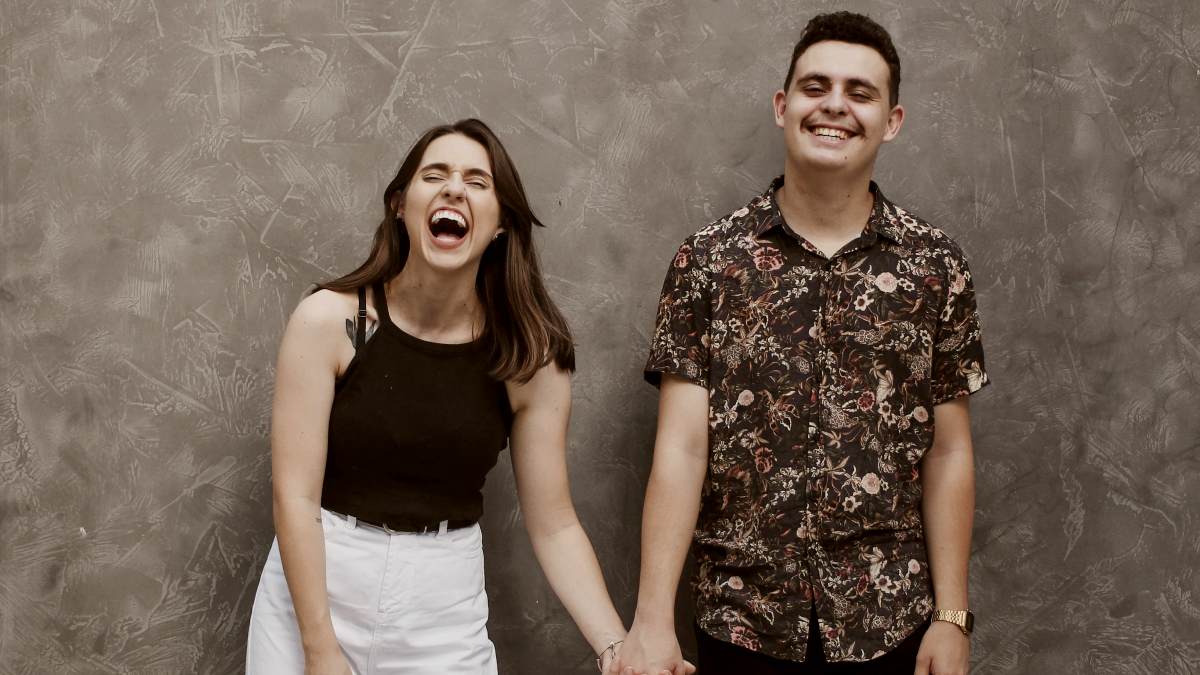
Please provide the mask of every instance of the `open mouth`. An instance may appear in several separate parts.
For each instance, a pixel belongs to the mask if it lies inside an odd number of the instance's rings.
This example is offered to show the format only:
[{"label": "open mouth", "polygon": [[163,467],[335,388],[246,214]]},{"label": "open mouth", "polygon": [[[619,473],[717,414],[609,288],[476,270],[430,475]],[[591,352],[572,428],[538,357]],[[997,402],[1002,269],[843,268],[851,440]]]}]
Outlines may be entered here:
[{"label": "open mouth", "polygon": [[443,244],[455,244],[465,237],[469,229],[466,219],[462,214],[454,210],[442,208],[438,210],[431,216],[429,226],[431,234],[434,240]]},{"label": "open mouth", "polygon": [[812,126],[808,128],[808,131],[819,138],[831,140],[846,140],[855,134],[845,130],[830,127],[820,126]]}]

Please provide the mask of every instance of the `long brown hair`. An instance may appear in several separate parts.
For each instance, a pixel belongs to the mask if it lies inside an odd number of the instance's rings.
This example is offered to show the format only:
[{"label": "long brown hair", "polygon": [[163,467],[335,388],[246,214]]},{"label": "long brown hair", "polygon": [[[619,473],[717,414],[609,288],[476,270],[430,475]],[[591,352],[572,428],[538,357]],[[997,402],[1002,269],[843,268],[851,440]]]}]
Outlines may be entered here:
[{"label": "long brown hair", "polygon": [[563,370],[574,370],[574,347],[567,323],[544,287],[532,238],[532,226],[545,226],[532,211],[516,167],[495,133],[480,120],[472,118],[430,128],[415,142],[383,195],[384,216],[375,234],[371,250],[365,262],[349,274],[317,285],[321,289],[345,292],[391,280],[404,268],[409,251],[409,239],[403,221],[396,216],[396,207],[416,172],[427,146],[442,135],[460,134],[481,144],[488,151],[501,213],[500,225],[506,232],[489,245],[482,256],[476,282],[476,289],[485,313],[485,322],[481,340],[489,352],[493,376],[504,381],[526,382],[543,366],[552,361]]}]

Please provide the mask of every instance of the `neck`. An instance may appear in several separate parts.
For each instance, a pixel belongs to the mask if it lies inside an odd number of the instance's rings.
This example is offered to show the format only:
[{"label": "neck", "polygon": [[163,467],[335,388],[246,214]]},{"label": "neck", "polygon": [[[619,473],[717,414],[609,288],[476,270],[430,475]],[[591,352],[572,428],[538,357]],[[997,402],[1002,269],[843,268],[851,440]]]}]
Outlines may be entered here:
[{"label": "neck", "polygon": [[873,207],[874,199],[870,191],[870,171],[852,177],[820,170],[803,171],[789,163],[785,166],[784,183],[776,197],[782,214],[788,227],[830,254],[861,233]]},{"label": "neck", "polygon": [[400,273],[386,284],[385,291],[393,314],[392,319],[406,331],[424,339],[455,342],[468,341],[478,335],[477,327],[482,326],[482,307],[475,288],[476,267],[449,274],[441,273],[428,268],[420,268],[410,261]]}]

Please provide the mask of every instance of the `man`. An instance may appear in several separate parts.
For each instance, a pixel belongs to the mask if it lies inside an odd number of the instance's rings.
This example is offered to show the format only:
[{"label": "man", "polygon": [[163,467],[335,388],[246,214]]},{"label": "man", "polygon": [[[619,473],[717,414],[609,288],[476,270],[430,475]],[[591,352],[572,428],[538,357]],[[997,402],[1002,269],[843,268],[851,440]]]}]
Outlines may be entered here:
[{"label": "man", "polygon": [[899,134],[905,111],[897,102],[901,68],[889,34],[868,17],[841,11],[812,18],[795,48],[785,87],[774,94],[774,113],[787,150],[783,175],[745,207],[698,231],[680,247],[665,280],[646,376],[661,386],[658,430],[643,522],[641,586],[635,620],[611,673],[684,673],[674,627],[674,595],[695,523],[697,633],[700,675],[727,673],[966,673],[970,662],[967,575],[974,497],[973,463],[967,397],[987,384],[971,277],[960,249],[943,233],[887,199],[871,179],[878,149]]}]

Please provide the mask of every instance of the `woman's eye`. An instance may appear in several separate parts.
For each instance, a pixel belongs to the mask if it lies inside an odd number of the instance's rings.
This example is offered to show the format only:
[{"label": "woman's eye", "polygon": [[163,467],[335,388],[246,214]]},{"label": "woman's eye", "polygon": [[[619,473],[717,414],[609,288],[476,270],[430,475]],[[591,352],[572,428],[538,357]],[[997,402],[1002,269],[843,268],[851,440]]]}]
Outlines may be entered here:
[{"label": "woman's eye", "polygon": [[442,178],[436,174],[428,174],[423,177],[424,182],[436,182]]},{"label": "woman's eye", "polygon": [[468,184],[474,187],[483,189],[488,187],[486,183],[482,181],[470,181]]}]

